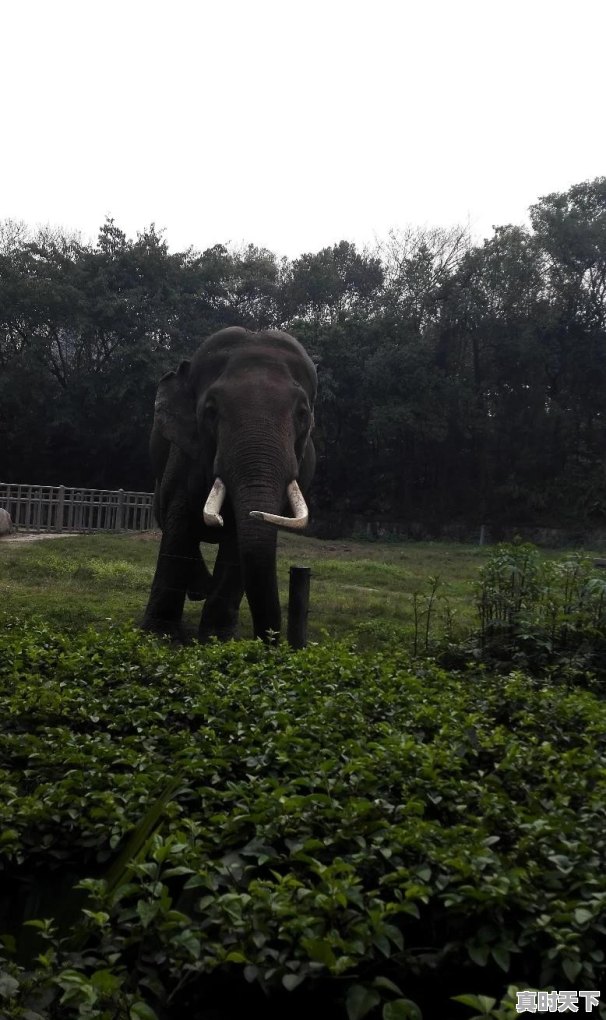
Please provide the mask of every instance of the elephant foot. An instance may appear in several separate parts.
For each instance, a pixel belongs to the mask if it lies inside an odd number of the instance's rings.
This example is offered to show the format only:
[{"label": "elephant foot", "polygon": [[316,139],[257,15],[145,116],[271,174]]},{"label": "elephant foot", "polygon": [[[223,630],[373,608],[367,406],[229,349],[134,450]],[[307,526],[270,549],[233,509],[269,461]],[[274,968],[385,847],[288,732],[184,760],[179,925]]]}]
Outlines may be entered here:
[{"label": "elephant foot", "polygon": [[212,629],[200,626],[198,633],[198,641],[202,644],[206,644],[215,639],[221,642],[226,642],[230,640],[235,640],[239,637],[237,626]]},{"label": "elephant foot", "polygon": [[174,643],[185,644],[185,635],[180,621],[172,621],[145,617],[140,625],[140,629],[145,632],[153,634],[159,637],[167,638]]}]

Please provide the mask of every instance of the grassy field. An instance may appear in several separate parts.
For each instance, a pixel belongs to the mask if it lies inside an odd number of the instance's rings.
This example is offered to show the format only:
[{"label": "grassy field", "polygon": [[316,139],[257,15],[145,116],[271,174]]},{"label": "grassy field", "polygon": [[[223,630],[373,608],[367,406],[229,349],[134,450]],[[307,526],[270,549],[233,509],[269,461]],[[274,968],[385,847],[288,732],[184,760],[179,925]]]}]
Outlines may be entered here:
[{"label": "grassy field", "polygon": [[[476,624],[473,584],[488,553],[488,548],[431,543],[336,542],[282,534],[279,540],[279,577],[282,606],[287,609],[289,566],[294,564],[312,567],[312,589],[309,622],[309,640],[321,641],[327,637],[355,639],[363,648],[379,643],[378,632],[389,638],[413,636],[416,628],[419,641],[426,641],[428,607],[431,603],[429,632],[434,635],[451,629],[456,635]],[[135,535],[88,535],[27,543],[5,542],[0,545],[0,600],[15,613],[36,614],[62,628],[79,629],[90,624],[103,627],[110,620],[119,623],[139,621],[147,600],[158,549],[157,534]],[[187,602],[185,612],[187,631],[195,633],[201,605]],[[250,618],[245,599],[241,611],[241,636],[251,636]],[[208,547],[207,561],[211,566],[215,549]],[[437,583],[436,597],[430,596]]]},{"label": "grassy field", "polygon": [[[303,653],[246,642],[172,647],[132,629],[144,611],[158,549],[158,535],[81,536],[0,545],[0,671],[0,992],[7,1020],[130,1017],[145,1020],[179,1020],[186,1015],[228,1020],[259,1008],[267,1020],[421,1019],[462,1020],[467,1010],[450,999],[462,995],[478,1020],[514,1018],[514,1004],[492,1009],[509,988],[600,988],[604,985],[603,916],[606,900],[604,814],[606,778],[606,580],[568,552],[540,552],[525,544],[494,548],[439,544],[336,542],[281,534],[279,575],[283,606],[292,563],[312,567],[311,646]],[[497,612],[479,636],[476,583],[485,565],[484,602]],[[195,633],[200,604],[187,604],[187,630]],[[242,605],[242,636],[250,636],[250,617]],[[49,1012],[31,1012],[31,1001],[48,1003]]]}]

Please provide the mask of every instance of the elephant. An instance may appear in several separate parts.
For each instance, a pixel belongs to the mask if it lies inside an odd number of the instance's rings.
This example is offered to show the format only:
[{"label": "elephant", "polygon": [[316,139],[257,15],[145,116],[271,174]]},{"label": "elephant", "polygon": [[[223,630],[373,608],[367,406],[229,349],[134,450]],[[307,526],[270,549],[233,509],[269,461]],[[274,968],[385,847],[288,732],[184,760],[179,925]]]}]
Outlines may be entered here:
[{"label": "elephant", "polygon": [[[226,640],[237,635],[239,610],[244,593],[250,607],[255,637],[271,644],[279,639],[281,616],[276,570],[278,527],[300,530],[308,524],[308,510],[304,495],[312,481],[316,460],[312,434],[317,383],[316,367],[302,345],[295,338],[280,330],[253,332],[235,325],[218,331],[203,341],[191,358],[163,376],[158,387],[149,449],[156,480],[154,510],[162,535],[156,570],[142,628],[183,640],[182,616],[185,598],[204,601],[198,632],[199,641]],[[212,576],[204,563],[199,543],[219,543]]]}]

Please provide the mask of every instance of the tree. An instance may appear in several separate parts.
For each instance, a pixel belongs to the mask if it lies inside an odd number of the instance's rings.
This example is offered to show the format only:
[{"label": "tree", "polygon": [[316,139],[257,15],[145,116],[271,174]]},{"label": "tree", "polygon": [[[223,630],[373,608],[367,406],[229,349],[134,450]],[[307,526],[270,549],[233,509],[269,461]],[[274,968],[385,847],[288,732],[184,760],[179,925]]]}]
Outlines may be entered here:
[{"label": "tree", "polygon": [[345,313],[368,313],[383,284],[383,268],[378,258],[365,252],[359,253],[354,245],[344,240],[332,247],[323,249],[316,254],[305,254],[293,262],[288,289],[288,299],[292,318],[308,318],[318,326],[322,323],[334,323]]}]

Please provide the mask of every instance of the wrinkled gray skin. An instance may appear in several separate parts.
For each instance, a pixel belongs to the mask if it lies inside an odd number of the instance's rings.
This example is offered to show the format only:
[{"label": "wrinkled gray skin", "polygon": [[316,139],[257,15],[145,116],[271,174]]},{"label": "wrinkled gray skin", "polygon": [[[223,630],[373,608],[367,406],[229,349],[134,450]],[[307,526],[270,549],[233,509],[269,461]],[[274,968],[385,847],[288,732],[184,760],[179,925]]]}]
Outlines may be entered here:
[{"label": "wrinkled gray skin", "polygon": [[[253,509],[290,516],[286,496],[287,484],[296,479],[304,494],[314,474],[315,455],[311,434],[317,382],[315,367],[302,346],[290,335],[277,331],[253,333],[238,327],[227,328],[205,340],[191,359],[163,377],[158,388],[150,448],[156,478],[155,513],[163,532],[157,567],[143,623],[145,630],[181,637],[181,620],[186,593],[192,599],[205,599],[198,635],[202,642],[214,636],[224,640],[236,635],[240,602],[245,592],[251,610],[255,636],[267,641],[280,632],[281,616],[276,577],[277,528],[249,516]],[[203,507],[217,476],[226,484],[227,498],[222,508],[223,528],[208,527],[203,521]],[[201,558],[199,542],[220,543],[212,578]]]}]

